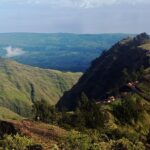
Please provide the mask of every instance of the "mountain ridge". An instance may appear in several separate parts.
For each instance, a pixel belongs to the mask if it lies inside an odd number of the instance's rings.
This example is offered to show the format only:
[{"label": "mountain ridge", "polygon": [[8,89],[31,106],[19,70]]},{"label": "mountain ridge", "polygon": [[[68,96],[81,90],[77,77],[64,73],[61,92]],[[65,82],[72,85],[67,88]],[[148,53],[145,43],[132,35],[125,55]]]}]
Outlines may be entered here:
[{"label": "mountain ridge", "polygon": [[91,66],[79,80],[79,81],[70,91],[66,92],[60,100],[57,105],[60,108],[65,107],[71,110],[75,108],[78,102],[79,96],[80,98],[81,93],[85,93],[88,97],[90,99],[104,99],[108,97],[108,96],[115,95],[119,89],[119,87],[123,86],[123,83],[121,83],[123,79],[121,77],[124,70],[125,68],[128,73],[128,74],[132,74],[137,73],[142,66],[145,69],[149,67],[150,67],[149,60],[149,50],[144,49],[143,47],[150,42],[149,36],[145,33],[140,34],[136,36],[137,37],[124,39],[117,43],[108,51],[103,53],[100,57],[96,59],[92,62]]}]

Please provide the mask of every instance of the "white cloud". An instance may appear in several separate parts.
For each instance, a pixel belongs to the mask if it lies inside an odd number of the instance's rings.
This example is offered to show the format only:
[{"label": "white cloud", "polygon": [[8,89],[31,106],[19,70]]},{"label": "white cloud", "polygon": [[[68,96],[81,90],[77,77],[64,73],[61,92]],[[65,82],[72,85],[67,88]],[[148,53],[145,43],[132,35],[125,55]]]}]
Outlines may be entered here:
[{"label": "white cloud", "polygon": [[53,6],[57,6],[64,7],[64,6],[69,7],[77,7],[86,8],[97,7],[105,5],[109,5],[120,4],[125,3],[134,5],[138,3],[149,3],[150,5],[150,0],[1,0],[1,2],[5,3],[26,4],[31,4],[29,5],[33,4],[37,5],[44,4]]},{"label": "white cloud", "polygon": [[71,0],[75,5],[81,7],[86,8],[97,7],[105,5],[109,5],[122,4],[123,2],[123,4],[127,3],[125,4],[130,4],[134,5],[138,3],[144,3],[142,4],[146,3],[150,3],[150,1],[148,0]]},{"label": "white cloud", "polygon": [[87,8],[100,6],[105,5],[109,5],[113,4],[118,3],[118,0],[72,0],[73,3],[77,6]]},{"label": "white cloud", "polygon": [[20,48],[14,48],[11,46],[5,48],[6,52],[6,57],[10,57],[8,58],[18,56],[25,54],[25,52]]}]

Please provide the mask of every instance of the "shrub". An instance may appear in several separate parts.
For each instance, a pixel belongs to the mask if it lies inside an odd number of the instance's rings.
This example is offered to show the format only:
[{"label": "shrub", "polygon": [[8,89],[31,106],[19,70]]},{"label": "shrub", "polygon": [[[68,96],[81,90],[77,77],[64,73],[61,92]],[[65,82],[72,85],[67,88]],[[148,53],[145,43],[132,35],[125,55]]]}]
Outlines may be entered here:
[{"label": "shrub", "polygon": [[63,146],[64,147],[60,147],[63,149],[64,148],[67,150],[99,150],[99,145],[91,139],[88,135],[75,132],[72,131],[68,136],[66,140],[65,138],[65,142]]},{"label": "shrub", "polygon": [[142,104],[141,105],[141,101],[138,96],[137,98],[135,95],[131,96],[130,95],[128,96],[123,99],[122,99],[121,103],[117,104],[119,105],[114,105],[113,108],[113,113],[117,118],[120,122],[120,123],[124,124],[127,123],[131,124],[134,122],[132,121],[137,122],[141,115],[144,110],[144,108]]},{"label": "shrub", "polygon": [[143,143],[138,141],[134,142],[132,142],[125,138],[121,138],[123,139],[115,140],[111,140],[108,142],[100,142],[99,144],[100,150],[145,150],[145,147]]},{"label": "shrub", "polygon": [[30,139],[24,136],[21,136],[18,134],[14,135],[5,135],[2,141],[1,142],[1,147],[3,147],[3,149],[8,150],[14,150],[12,149],[17,150],[27,150],[27,146],[34,144],[34,142]]},{"label": "shrub", "polygon": [[111,148],[111,150],[145,150],[145,147],[143,143],[138,141],[134,143],[125,138],[121,138],[123,139],[120,139],[116,141],[113,142]]}]

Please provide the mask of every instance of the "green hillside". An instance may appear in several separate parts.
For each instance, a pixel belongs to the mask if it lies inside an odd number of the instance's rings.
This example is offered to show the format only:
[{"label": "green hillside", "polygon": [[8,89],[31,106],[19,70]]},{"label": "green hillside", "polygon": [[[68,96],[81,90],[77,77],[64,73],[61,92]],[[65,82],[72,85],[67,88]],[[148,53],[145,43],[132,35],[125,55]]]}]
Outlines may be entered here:
[{"label": "green hillside", "polygon": [[31,106],[33,102],[39,100],[43,99],[47,101],[52,105],[56,104],[60,97],[62,96],[63,92],[71,88],[76,82],[81,75],[81,73],[74,73],[66,72],[68,73],[52,70],[46,70],[32,67],[20,64],[13,61],[6,60],[4,59],[0,59],[0,81],[1,79],[0,86],[0,106],[3,106],[15,112],[24,116],[28,116],[31,112]]},{"label": "green hillside", "polygon": [[4,119],[8,120],[6,119],[19,120],[24,118],[19,115],[8,109],[4,107],[1,107],[0,105],[0,119]]}]

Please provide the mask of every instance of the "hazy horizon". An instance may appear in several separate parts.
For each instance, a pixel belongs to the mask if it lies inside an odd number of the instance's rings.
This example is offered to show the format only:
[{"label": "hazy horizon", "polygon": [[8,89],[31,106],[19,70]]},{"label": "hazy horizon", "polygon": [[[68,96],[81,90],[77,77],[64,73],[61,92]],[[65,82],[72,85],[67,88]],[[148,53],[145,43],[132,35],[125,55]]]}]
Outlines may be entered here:
[{"label": "hazy horizon", "polygon": [[0,33],[33,33],[64,33],[87,34],[98,34],[117,33],[138,34],[144,32],[150,33],[150,20],[148,19],[150,14],[150,0],[111,0],[107,1],[103,0],[46,0],[1,0],[0,7],[0,18],[1,22],[0,27]]},{"label": "hazy horizon", "polygon": [[84,35],[101,35],[106,34],[104,35],[111,34],[122,34],[133,35],[137,35],[143,33],[145,33],[150,34],[150,33],[145,32],[135,33],[118,33],[120,32],[116,33],[118,32],[110,33],[112,32],[106,33],[80,33],[66,32],[0,32],[0,34],[69,34]]}]

